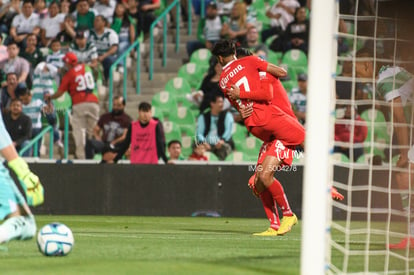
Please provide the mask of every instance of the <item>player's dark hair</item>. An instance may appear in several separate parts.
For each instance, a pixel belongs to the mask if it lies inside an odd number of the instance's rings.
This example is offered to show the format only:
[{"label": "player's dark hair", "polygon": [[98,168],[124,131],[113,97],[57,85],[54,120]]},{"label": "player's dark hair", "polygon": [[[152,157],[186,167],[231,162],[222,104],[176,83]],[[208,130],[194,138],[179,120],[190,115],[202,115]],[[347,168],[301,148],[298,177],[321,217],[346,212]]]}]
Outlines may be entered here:
[{"label": "player's dark hair", "polygon": [[146,102],[141,102],[138,106],[138,110],[141,111],[147,112],[151,110],[151,106],[152,107],[150,103]]},{"label": "player's dark hair", "polygon": [[236,54],[237,58],[240,58],[248,56],[252,56],[253,54],[250,50],[245,48],[240,47],[236,49]]},{"label": "player's dark hair", "polygon": [[170,141],[169,141],[167,146],[169,149],[171,145],[172,146],[174,144],[179,144],[181,148],[182,145],[180,141],[178,140],[172,140]]},{"label": "player's dark hair", "polygon": [[236,50],[236,47],[234,41],[230,40],[219,40],[214,46],[212,50],[212,54],[217,57],[219,56],[226,57],[230,56],[235,54]]}]

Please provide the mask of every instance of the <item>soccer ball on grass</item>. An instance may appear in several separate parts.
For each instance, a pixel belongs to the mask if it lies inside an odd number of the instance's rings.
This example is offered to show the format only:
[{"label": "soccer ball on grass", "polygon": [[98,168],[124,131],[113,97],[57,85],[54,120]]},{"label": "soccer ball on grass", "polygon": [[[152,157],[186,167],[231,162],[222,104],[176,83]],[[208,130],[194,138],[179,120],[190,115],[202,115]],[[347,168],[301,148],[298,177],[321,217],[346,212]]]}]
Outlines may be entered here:
[{"label": "soccer ball on grass", "polygon": [[48,256],[64,256],[68,255],[71,251],[74,244],[74,240],[72,232],[67,226],[61,223],[51,223],[42,227],[38,233],[37,238],[37,243],[39,250],[43,255]]}]

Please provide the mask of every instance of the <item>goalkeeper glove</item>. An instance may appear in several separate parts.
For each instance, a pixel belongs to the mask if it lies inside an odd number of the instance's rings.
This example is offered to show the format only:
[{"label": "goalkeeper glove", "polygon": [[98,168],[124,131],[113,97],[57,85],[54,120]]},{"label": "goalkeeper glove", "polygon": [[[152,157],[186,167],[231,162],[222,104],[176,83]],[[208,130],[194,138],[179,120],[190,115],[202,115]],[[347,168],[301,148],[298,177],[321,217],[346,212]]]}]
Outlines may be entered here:
[{"label": "goalkeeper glove", "polygon": [[40,182],[38,176],[31,172],[26,162],[21,158],[19,157],[9,162],[8,161],[8,166],[14,171],[18,178],[24,190],[26,197],[28,205],[33,206],[38,206],[44,202],[44,191],[43,187]]}]

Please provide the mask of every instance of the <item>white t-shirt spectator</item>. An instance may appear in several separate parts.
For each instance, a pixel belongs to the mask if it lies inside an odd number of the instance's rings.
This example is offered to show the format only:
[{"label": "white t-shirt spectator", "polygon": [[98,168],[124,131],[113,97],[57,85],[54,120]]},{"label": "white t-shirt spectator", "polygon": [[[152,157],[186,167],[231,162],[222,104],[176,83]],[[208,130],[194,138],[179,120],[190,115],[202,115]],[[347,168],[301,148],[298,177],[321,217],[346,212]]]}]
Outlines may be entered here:
[{"label": "white t-shirt spectator", "polygon": [[[280,27],[284,30],[286,29],[287,25],[293,21],[294,19],[294,15],[293,15],[288,12],[283,8],[277,7],[278,2],[277,2],[270,8],[270,12],[273,14],[281,14],[281,18],[277,19],[272,18],[270,21],[270,25],[273,27],[279,26]],[[281,0],[280,3],[281,3],[289,8],[296,10],[296,9],[300,7],[299,1],[295,0]]]},{"label": "white t-shirt spectator", "polygon": [[32,13],[30,17],[26,18],[22,13],[15,16],[12,22],[12,27],[16,27],[16,32],[18,35],[21,34],[25,34],[32,33],[34,28],[40,25],[40,22],[39,15],[35,13]]},{"label": "white t-shirt spectator", "polygon": [[105,5],[100,3],[100,1],[99,0],[95,3],[94,8],[98,13],[98,14],[103,16],[108,20],[109,24],[112,24],[113,16],[116,4],[116,1],[112,0],[109,1],[109,5]]},{"label": "white t-shirt spectator", "polygon": [[60,13],[61,14],[58,14],[54,17],[52,18],[49,16],[41,20],[40,27],[45,30],[46,34],[45,33],[46,38],[52,38],[56,37],[59,32],[61,31],[60,26],[60,24],[64,21],[65,15]]},{"label": "white t-shirt spectator", "polygon": [[107,28],[105,28],[103,33],[100,35],[97,34],[93,31],[90,32],[89,39],[96,47],[99,55],[101,55],[108,51],[111,46],[120,44],[119,43],[119,38],[117,34],[114,30]]}]

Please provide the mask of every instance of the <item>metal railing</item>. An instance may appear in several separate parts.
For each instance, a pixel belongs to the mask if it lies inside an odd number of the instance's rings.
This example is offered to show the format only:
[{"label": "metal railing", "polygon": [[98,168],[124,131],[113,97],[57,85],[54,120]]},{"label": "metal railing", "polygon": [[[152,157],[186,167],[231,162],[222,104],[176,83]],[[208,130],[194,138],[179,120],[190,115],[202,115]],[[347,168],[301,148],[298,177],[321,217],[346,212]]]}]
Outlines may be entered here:
[{"label": "metal railing", "polygon": [[33,147],[33,155],[34,157],[38,157],[39,147],[38,149],[38,144],[45,134],[49,132],[50,136],[49,141],[49,159],[53,159],[53,131],[54,131],[53,127],[49,125],[49,126],[46,127],[37,135],[25,146],[19,151],[19,155],[21,156],[27,151]]},{"label": "metal railing", "polygon": [[137,58],[136,63],[136,94],[140,94],[140,73],[141,75],[140,68],[140,43],[138,39],[132,44],[128,48],[128,49],[123,52],[110,67],[109,76],[109,95],[108,110],[112,112],[113,90],[113,81],[114,83],[113,76],[114,72],[118,64],[123,60],[123,96],[126,101],[127,98],[127,73],[128,75],[127,66],[127,58],[132,50],[136,48],[136,54]]},{"label": "metal railing", "polygon": [[[149,66],[149,80],[153,80],[154,62],[154,52],[155,48],[154,43],[154,29],[157,24],[163,19],[163,47],[162,66],[164,67],[166,66],[167,52],[167,45],[166,47],[167,39],[167,32],[168,28],[167,23],[167,16],[170,11],[176,6],[176,32],[175,47],[175,51],[178,52],[179,46],[179,41],[180,25],[179,27],[180,19],[180,0],[174,0],[160,15],[157,19],[155,19],[152,23],[150,27],[150,43]],[[190,2],[192,1],[187,1]]]}]

